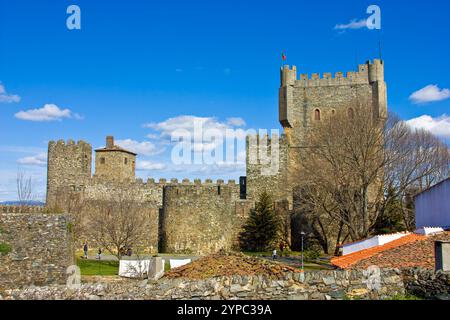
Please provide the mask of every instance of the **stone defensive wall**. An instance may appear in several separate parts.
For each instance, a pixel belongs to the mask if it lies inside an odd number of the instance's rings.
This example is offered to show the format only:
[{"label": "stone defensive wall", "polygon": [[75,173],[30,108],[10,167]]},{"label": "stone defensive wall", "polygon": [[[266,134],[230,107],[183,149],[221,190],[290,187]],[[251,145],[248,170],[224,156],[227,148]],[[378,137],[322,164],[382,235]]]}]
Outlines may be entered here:
[{"label": "stone defensive wall", "polygon": [[[240,185],[234,180],[225,181],[220,179],[216,181],[209,179],[204,181],[184,179],[182,181],[161,179],[157,181],[149,179],[145,182],[141,179],[131,179],[119,183],[98,177],[92,177],[82,189],[75,191],[79,193],[84,204],[83,211],[93,211],[97,210],[101,202],[120,197],[128,201],[135,201],[139,208],[139,212],[148,216],[148,237],[143,244],[151,253],[162,252],[207,254],[223,248],[228,249],[236,247],[238,234],[254,203],[240,198]],[[83,242],[87,240],[95,246],[95,242],[87,235],[82,235],[76,245],[81,248]]]},{"label": "stone defensive wall", "polygon": [[[214,181],[210,179],[206,179],[203,183],[199,178],[194,180],[184,179],[180,181],[177,179],[159,179],[158,181],[150,178],[145,181],[142,179],[129,179],[118,183],[99,177],[93,176],[83,188],[83,197],[87,200],[97,200],[104,199],[109,196],[126,191],[127,195],[137,202],[145,202],[156,207],[162,207],[163,203],[163,189],[167,186],[180,186],[178,187],[195,186],[198,188],[204,188],[205,192],[208,190],[212,190],[211,187],[226,186],[238,191],[236,191],[239,196],[239,184],[237,184],[235,180],[230,180],[227,182],[220,180]],[[195,196],[190,200],[195,201]]]},{"label": "stone defensive wall", "polygon": [[[287,174],[289,147],[286,134],[282,134],[279,138],[276,134],[271,137],[267,135],[262,136],[258,135],[254,136],[248,136],[246,142],[246,151],[247,155],[246,160],[247,192],[247,198],[251,200],[257,201],[261,193],[265,191],[272,195],[274,201],[288,199],[292,199]],[[279,144],[279,154],[277,159],[272,154],[272,139],[278,138]],[[273,162],[274,160],[278,160],[278,165]]]},{"label": "stone defensive wall", "polygon": [[237,245],[237,237],[246,218],[253,202],[240,199],[240,187],[233,180],[225,184],[221,179],[214,183],[209,179],[204,184],[187,183],[175,185],[166,185],[163,190],[163,203],[160,216],[160,252],[208,254],[223,249],[231,249]]},{"label": "stone defensive wall", "polygon": [[46,213],[48,209],[44,206],[29,206],[23,205],[25,206],[17,205],[0,205],[0,214],[3,213]]},{"label": "stone defensive wall", "polygon": [[10,288],[16,288],[27,285],[45,285],[66,283],[66,268],[74,264],[73,256],[70,215],[33,213],[0,213],[0,291]]}]

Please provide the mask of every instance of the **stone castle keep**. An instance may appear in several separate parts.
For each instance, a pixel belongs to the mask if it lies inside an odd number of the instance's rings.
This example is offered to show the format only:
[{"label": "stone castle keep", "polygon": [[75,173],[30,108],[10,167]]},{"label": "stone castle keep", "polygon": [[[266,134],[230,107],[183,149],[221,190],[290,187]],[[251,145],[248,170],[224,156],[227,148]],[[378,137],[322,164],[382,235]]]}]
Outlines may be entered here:
[{"label": "stone castle keep", "polygon": [[274,175],[265,175],[261,173],[265,165],[259,161],[255,163],[249,160],[249,153],[258,154],[263,144],[267,144],[263,150],[270,149],[271,139],[256,136],[256,143],[247,143],[246,177],[240,177],[238,184],[234,180],[224,181],[177,180],[149,179],[145,182],[135,178],[136,154],[116,146],[113,137],[107,137],[105,147],[95,150],[95,171],[92,176],[92,147],[89,143],[58,140],[49,142],[48,151],[47,206],[68,210],[63,195],[76,194],[85,201],[105,200],[105,195],[112,195],[125,190],[133,200],[145,206],[150,213],[149,230],[150,235],[149,246],[153,252],[190,252],[203,254],[234,246],[241,227],[259,195],[265,190],[272,195],[281,214],[288,215],[293,203],[293,189],[295,185],[295,173],[299,167],[299,154],[308,150],[307,134],[316,121],[320,121],[338,112],[352,113],[352,103],[356,100],[364,100],[372,103],[374,118],[385,118],[387,114],[387,95],[383,61],[375,59],[373,63],[369,62],[358,66],[358,71],[345,74],[338,72],[334,77],[329,73],[325,73],[322,77],[317,74],[297,76],[296,66],[284,66],[281,70],[281,84],[279,90],[279,120],[284,130],[279,142],[279,171]]}]

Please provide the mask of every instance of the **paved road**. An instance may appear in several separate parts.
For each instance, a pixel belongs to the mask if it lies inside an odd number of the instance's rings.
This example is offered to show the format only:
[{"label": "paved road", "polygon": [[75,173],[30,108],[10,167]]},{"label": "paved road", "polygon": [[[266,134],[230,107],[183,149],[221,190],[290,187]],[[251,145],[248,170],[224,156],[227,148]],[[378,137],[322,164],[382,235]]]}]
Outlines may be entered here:
[{"label": "paved road", "polygon": [[[195,260],[199,258],[198,256],[188,255],[181,255],[161,254],[156,255],[166,260],[175,259],[181,260],[182,259],[188,259]],[[148,259],[154,255],[146,255],[140,256],[132,255],[131,257],[125,256],[124,259],[134,260],[143,259]],[[107,254],[102,254],[101,259],[101,260],[106,261],[118,261],[117,257]],[[97,255],[88,255],[88,260],[96,260],[98,259]],[[79,255],[80,257],[83,255]]]},{"label": "paved road", "polygon": [[[299,268],[301,267],[301,257],[292,256],[288,257],[281,257],[279,255],[275,261],[272,257],[261,257],[261,258],[266,260],[278,262],[292,267]],[[329,269],[331,270],[336,268],[326,263],[320,264],[311,262],[304,262],[304,268],[307,269],[313,270],[322,269]]]}]

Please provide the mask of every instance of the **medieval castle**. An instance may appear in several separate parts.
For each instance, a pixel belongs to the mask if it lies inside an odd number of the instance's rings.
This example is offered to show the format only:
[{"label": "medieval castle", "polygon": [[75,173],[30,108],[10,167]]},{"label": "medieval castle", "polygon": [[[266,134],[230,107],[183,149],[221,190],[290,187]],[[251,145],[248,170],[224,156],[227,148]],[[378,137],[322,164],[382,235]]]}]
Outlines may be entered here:
[{"label": "medieval castle", "polygon": [[305,138],[309,129],[315,122],[329,117],[336,112],[351,112],[351,101],[364,98],[372,103],[374,117],[385,118],[387,114],[387,98],[383,61],[375,59],[373,63],[369,62],[358,66],[358,71],[345,74],[339,72],[333,77],[329,72],[321,76],[313,73],[310,79],[305,73],[298,77],[296,67],[284,66],[281,70],[281,85],[279,91],[279,120],[284,130],[279,143],[279,169],[276,175],[265,175],[260,173],[266,164],[256,161],[249,161],[249,153],[257,154],[263,143],[270,153],[270,139],[256,136],[256,144],[247,144],[246,177],[241,177],[237,184],[233,179],[227,182],[206,180],[182,181],[161,179],[157,182],[150,178],[146,182],[135,178],[136,154],[115,145],[113,137],[106,137],[106,147],[95,150],[95,171],[92,176],[92,146],[85,142],[63,141],[49,142],[48,150],[47,207],[60,206],[68,210],[64,203],[60,203],[61,194],[76,193],[85,201],[94,201],[104,199],[104,195],[126,190],[135,201],[145,205],[150,214],[149,229],[150,239],[148,245],[152,252],[189,252],[204,254],[233,246],[242,225],[261,192],[265,190],[271,194],[276,202],[276,208],[285,214],[293,207],[294,172],[298,169],[298,154],[306,151],[308,146]]}]

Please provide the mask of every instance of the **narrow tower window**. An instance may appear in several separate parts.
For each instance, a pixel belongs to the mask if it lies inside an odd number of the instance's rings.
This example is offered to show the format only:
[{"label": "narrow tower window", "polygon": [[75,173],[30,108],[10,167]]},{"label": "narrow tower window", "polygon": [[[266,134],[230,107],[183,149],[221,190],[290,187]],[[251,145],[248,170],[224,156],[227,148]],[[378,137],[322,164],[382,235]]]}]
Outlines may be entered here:
[{"label": "narrow tower window", "polygon": [[101,156],[100,161],[101,164],[105,164],[105,159],[106,158],[102,157]]},{"label": "narrow tower window", "polygon": [[316,109],[314,112],[314,118],[316,121],[320,121],[321,119],[321,114],[319,109]]},{"label": "narrow tower window", "polygon": [[124,164],[127,165],[128,161],[128,159],[126,158],[124,158]]},{"label": "narrow tower window", "polygon": [[353,119],[354,117],[354,110],[351,108],[349,108],[348,111],[348,115],[350,119]]}]

